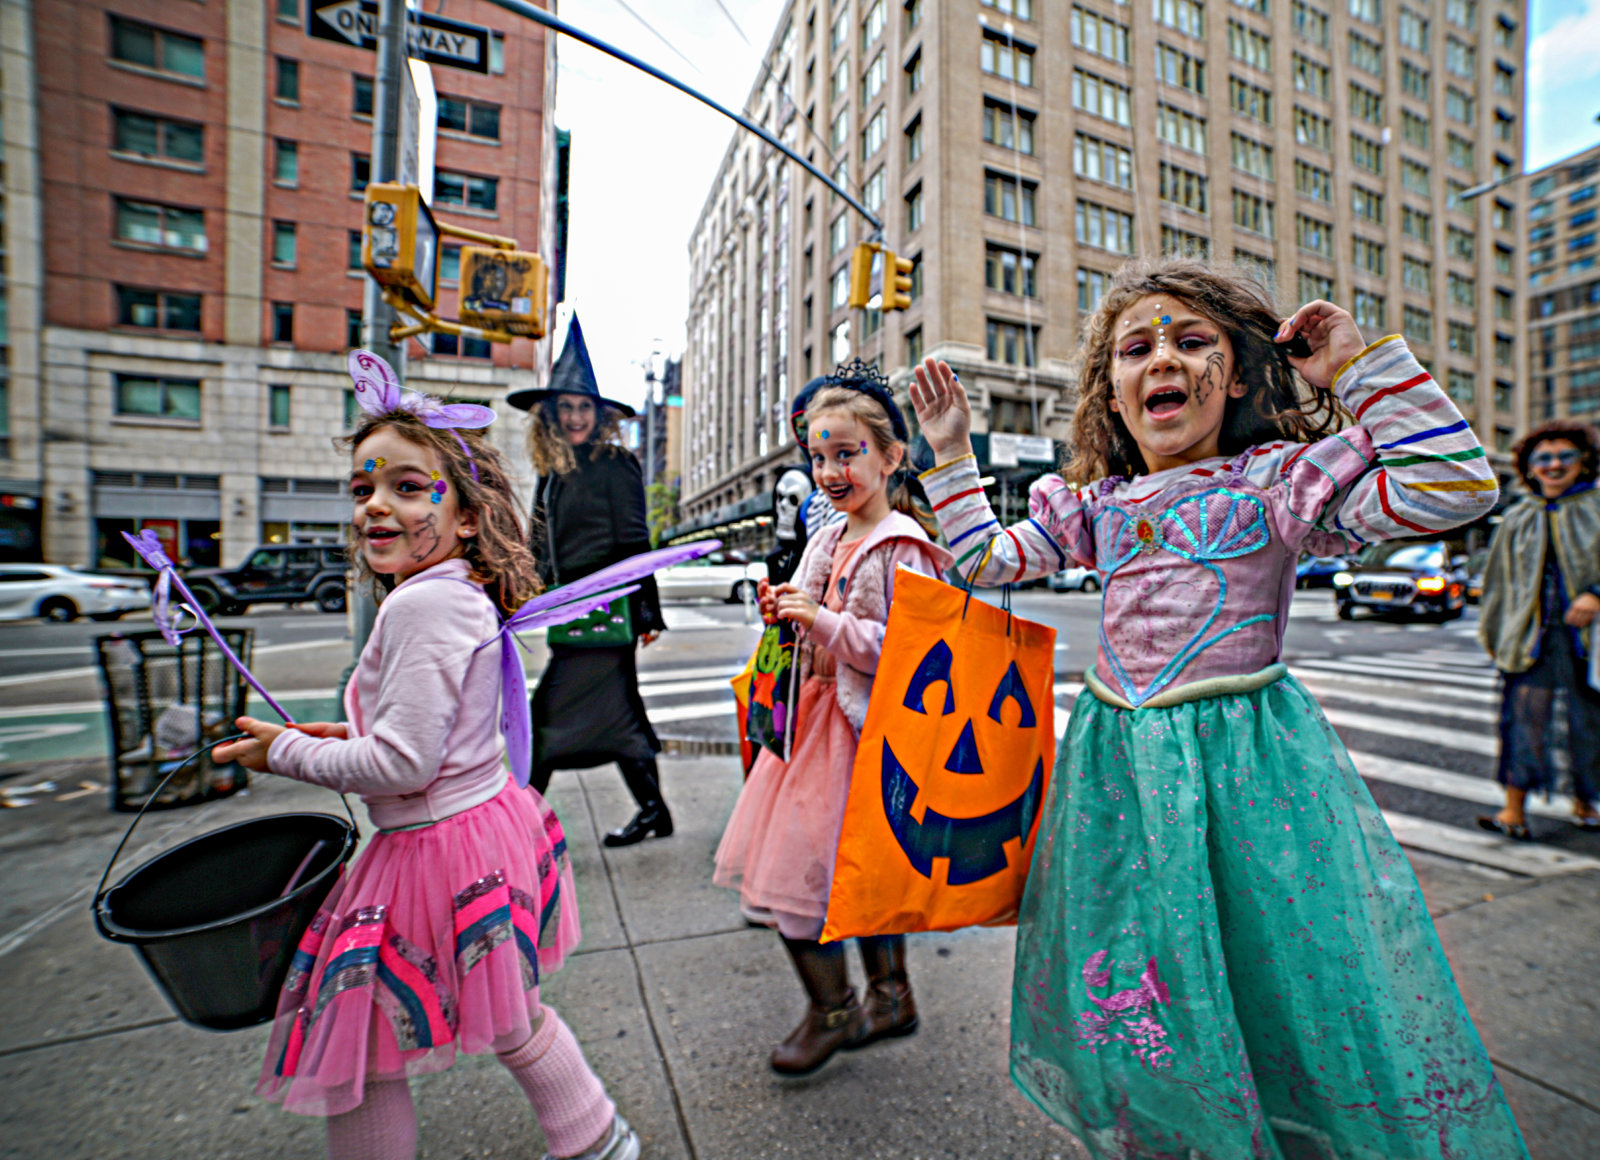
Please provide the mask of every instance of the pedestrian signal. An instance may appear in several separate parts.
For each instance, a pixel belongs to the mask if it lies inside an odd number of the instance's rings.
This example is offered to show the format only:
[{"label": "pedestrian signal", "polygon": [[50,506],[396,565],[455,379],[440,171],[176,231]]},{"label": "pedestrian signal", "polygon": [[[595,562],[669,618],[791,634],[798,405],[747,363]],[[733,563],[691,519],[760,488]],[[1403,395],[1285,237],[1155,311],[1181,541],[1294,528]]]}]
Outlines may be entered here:
[{"label": "pedestrian signal", "polygon": [[885,250],[885,278],[881,308],[884,312],[908,309],[911,304],[912,274],[914,267],[913,260],[898,256],[892,252]]},{"label": "pedestrian signal", "polygon": [[440,231],[417,186],[394,183],[371,183],[365,192],[362,261],[366,272],[385,289],[395,292],[424,311],[433,309],[437,296],[437,265]]},{"label": "pedestrian signal", "polygon": [[872,276],[879,246],[874,243],[860,243],[853,250],[850,267],[848,305],[851,309],[868,307],[873,295],[872,288]]},{"label": "pedestrian signal", "polygon": [[548,301],[548,269],[539,254],[490,247],[466,246],[461,249],[459,317],[465,325],[537,339],[546,336],[545,318]]}]

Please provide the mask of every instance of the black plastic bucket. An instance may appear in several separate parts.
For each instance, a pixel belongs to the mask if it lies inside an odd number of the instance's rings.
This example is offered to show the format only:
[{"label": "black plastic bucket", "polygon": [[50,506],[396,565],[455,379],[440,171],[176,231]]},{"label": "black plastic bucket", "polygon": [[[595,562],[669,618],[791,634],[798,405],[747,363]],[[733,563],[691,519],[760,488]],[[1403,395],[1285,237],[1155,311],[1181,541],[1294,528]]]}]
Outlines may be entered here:
[{"label": "black plastic bucket", "polygon": [[[154,857],[105,891],[103,876],[94,907],[95,923],[104,938],[133,945],[179,1017],[190,1024],[224,1032],[270,1021],[298,943],[358,843],[354,821],[317,813],[291,813],[252,819],[200,836]],[[112,866],[132,832],[132,825],[112,858]]]}]

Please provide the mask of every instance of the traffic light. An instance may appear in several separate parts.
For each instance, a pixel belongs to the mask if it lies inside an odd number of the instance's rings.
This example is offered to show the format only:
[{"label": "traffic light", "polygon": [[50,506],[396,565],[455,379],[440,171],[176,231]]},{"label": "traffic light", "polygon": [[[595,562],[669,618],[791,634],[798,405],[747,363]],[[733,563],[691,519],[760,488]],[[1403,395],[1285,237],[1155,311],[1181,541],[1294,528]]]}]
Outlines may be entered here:
[{"label": "traffic light", "polygon": [[867,307],[872,297],[872,275],[876,255],[880,247],[875,243],[865,242],[857,245],[853,252],[850,266],[848,306],[853,309]]},{"label": "traffic light", "polygon": [[422,310],[432,310],[437,297],[437,264],[439,249],[439,229],[417,186],[394,183],[373,183],[368,185],[365,196],[362,261],[367,273],[386,289],[395,291]]},{"label": "traffic light", "polygon": [[912,302],[911,296],[913,261],[884,250],[885,276],[881,308],[884,312],[908,309]]},{"label": "traffic light", "polygon": [[470,326],[538,339],[546,334],[545,318],[548,302],[548,270],[542,258],[535,253],[480,246],[464,246],[461,251],[459,308],[460,322]]}]

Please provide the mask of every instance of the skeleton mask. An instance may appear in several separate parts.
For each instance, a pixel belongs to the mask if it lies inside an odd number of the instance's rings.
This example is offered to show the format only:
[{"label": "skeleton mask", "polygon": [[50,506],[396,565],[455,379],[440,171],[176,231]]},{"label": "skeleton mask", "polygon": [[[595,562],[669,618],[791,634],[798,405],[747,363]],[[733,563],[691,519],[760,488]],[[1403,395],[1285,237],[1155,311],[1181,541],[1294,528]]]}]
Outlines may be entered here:
[{"label": "skeleton mask", "polygon": [[774,488],[775,534],[779,542],[792,542],[800,538],[799,513],[806,499],[813,490],[812,482],[806,473],[798,469],[788,469],[780,476]]}]

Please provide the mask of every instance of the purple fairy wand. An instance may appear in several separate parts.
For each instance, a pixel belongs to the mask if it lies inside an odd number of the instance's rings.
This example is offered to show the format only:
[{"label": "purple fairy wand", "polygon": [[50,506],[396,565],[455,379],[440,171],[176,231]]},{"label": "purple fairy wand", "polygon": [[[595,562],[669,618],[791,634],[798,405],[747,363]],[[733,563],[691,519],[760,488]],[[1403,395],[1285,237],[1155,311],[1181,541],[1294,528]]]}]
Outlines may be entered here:
[{"label": "purple fairy wand", "polygon": [[155,532],[146,528],[137,538],[123,531],[123,536],[145,562],[158,573],[154,588],[152,614],[155,624],[168,644],[177,647],[183,635],[193,628],[180,630],[178,626],[180,616],[174,616],[171,606],[171,590],[174,585],[185,600],[180,609],[191,613],[219,647],[225,657],[251,686],[286,723],[294,724],[294,719],[262,685],[230,647],[180,576],[173,563],[166,555]]}]

